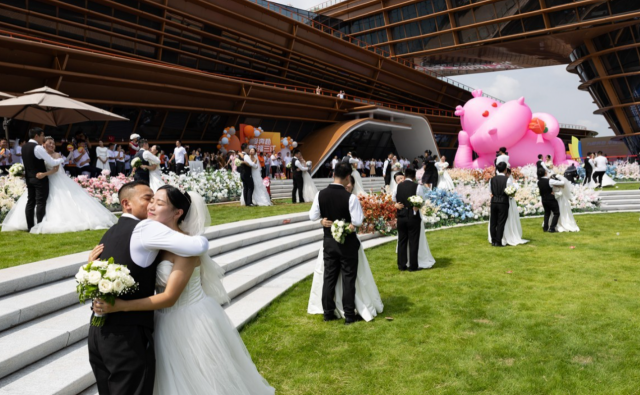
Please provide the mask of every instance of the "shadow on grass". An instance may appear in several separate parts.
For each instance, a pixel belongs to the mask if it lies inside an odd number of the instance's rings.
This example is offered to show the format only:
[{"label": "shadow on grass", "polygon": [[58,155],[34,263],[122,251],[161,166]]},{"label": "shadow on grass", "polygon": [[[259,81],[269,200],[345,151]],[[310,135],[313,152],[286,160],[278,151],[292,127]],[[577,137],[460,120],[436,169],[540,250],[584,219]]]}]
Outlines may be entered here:
[{"label": "shadow on grass", "polygon": [[414,305],[414,302],[410,301],[408,297],[401,295],[396,295],[388,297],[382,299],[384,306],[384,316],[393,316],[398,314],[405,313],[411,311]]},{"label": "shadow on grass", "polygon": [[449,258],[438,258],[437,257],[435,265],[429,270],[434,270],[443,269],[448,267],[452,264],[452,260]]}]

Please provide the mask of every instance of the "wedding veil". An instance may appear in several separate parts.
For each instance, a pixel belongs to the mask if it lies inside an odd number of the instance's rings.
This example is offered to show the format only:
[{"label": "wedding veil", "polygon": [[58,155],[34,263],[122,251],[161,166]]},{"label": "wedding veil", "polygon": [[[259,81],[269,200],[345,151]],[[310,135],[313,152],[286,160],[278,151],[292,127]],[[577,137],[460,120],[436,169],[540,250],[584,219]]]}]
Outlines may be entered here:
[{"label": "wedding veil", "polygon": [[[222,305],[229,302],[230,298],[221,281],[225,273],[223,269],[206,253],[200,256],[201,264],[201,282],[204,292]],[[204,200],[200,195],[194,192],[188,192],[191,201],[191,205],[185,219],[180,226],[181,230],[192,236],[203,234],[206,227],[211,224],[211,218],[208,209]]]}]

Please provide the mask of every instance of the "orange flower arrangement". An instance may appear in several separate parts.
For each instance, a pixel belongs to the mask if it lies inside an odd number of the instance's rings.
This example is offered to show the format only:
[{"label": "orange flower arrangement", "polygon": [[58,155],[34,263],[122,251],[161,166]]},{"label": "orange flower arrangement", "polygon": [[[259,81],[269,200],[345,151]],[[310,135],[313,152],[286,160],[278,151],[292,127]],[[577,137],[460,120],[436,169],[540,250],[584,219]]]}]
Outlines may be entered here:
[{"label": "orange flower arrangement", "polygon": [[365,219],[361,228],[361,233],[370,233],[377,231],[383,234],[395,234],[397,228],[396,211],[395,204],[392,200],[392,196],[388,194],[372,195],[368,195],[360,194],[359,198],[363,211]]}]

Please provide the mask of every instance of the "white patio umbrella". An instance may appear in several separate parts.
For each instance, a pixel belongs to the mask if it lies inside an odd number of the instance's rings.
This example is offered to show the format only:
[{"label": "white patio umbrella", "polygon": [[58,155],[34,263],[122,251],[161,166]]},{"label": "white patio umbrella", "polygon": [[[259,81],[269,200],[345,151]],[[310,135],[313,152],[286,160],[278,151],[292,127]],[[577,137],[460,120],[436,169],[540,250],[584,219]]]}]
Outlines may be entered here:
[{"label": "white patio umbrella", "polygon": [[101,109],[70,98],[63,93],[45,86],[45,87],[26,92],[23,96],[11,98],[0,101],[0,117],[15,119],[52,126],[58,126],[88,121],[126,121],[128,119]]}]

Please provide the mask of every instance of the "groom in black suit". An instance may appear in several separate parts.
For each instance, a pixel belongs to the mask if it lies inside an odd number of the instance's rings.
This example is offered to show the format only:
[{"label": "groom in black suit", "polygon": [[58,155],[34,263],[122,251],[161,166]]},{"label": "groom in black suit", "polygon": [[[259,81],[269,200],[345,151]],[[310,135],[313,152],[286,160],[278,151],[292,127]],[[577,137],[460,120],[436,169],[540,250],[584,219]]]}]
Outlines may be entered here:
[{"label": "groom in black suit", "polygon": [[[543,231],[546,232],[553,233],[557,232],[556,228],[560,215],[559,205],[553,193],[553,186],[563,186],[565,182],[548,178],[548,172],[543,168],[539,168],[537,174],[539,179],[538,181],[538,185],[542,203],[544,210],[544,216]],[[549,223],[549,219],[552,213],[553,217],[550,226]]]},{"label": "groom in black suit", "polygon": [[505,173],[507,166],[505,162],[500,162],[496,167],[496,175],[490,181],[491,200],[490,217],[490,231],[492,242],[492,246],[497,247],[504,247],[502,243],[506,222],[508,217],[509,205],[509,198],[504,192],[507,186],[508,179],[505,175]]},{"label": "groom in black suit", "polygon": [[[138,285],[137,291],[119,297],[125,301],[150,297],[155,294],[156,268],[160,261],[158,253],[160,249],[172,252],[183,257],[198,256],[208,251],[208,240],[203,237],[191,237],[175,231],[156,221],[140,221],[147,218],[147,207],[154,193],[145,181],[133,181],[122,186],[118,193],[123,212],[118,222],[105,233],[100,243],[104,247],[99,258],[105,261],[112,257],[117,264],[125,265]],[[103,327],[90,326],[88,339],[89,359],[95,377],[100,395],[153,395],[155,372],[155,357],[153,337],[154,327],[154,314],[152,305],[148,311],[136,311],[108,313]],[[107,302],[96,299],[93,306],[93,311],[98,314],[103,313]],[[137,229],[136,238],[132,236]]]},{"label": "groom in black suit", "polygon": [[42,221],[46,213],[46,204],[49,193],[49,183],[47,177],[42,178],[38,178],[36,174],[47,172],[45,162],[53,167],[58,166],[64,162],[63,158],[57,159],[53,159],[42,146],[45,137],[44,132],[41,128],[36,127],[31,129],[29,133],[30,140],[22,147],[22,154],[28,195],[25,213],[29,232],[34,225],[34,210],[38,224]]},{"label": "groom in black suit", "polygon": [[291,163],[291,172],[293,180],[292,199],[292,203],[296,204],[296,193],[298,194],[299,202],[304,203],[303,195],[304,181],[302,172],[308,170],[305,164],[300,161],[301,154],[296,148],[293,152],[293,157]]},{"label": "groom in black suit", "polygon": [[[418,257],[419,247],[421,218],[417,208],[412,207],[409,203],[409,198],[418,194],[419,185],[414,181],[416,170],[410,167],[405,170],[405,181],[399,184],[394,199],[396,201],[397,215],[398,243],[397,265],[400,271],[407,270],[406,264],[409,262],[409,272],[418,271]],[[409,256],[407,260],[407,243],[409,247]]]},{"label": "groom in black suit", "polygon": [[[331,234],[331,227],[324,227],[323,251],[324,265],[324,280],[322,294],[322,301],[325,322],[338,319],[335,314],[336,306],[334,299],[338,277],[342,272],[343,296],[343,305],[346,325],[362,320],[361,316],[355,313],[355,298],[358,258],[360,243],[354,232],[346,236],[344,244],[338,243]],[[351,167],[345,163],[338,163],[335,168],[334,182],[316,195],[309,215],[311,220],[325,219],[331,222],[343,220],[355,227],[362,225],[364,217],[360,203],[356,196],[348,192],[345,188],[350,183]]]},{"label": "groom in black suit", "polygon": [[252,199],[254,188],[254,183],[252,173],[252,169],[250,165],[251,160],[249,154],[250,149],[246,143],[243,143],[241,147],[242,151],[238,153],[239,158],[244,162],[236,168],[240,174],[243,185],[243,194],[246,206],[254,206]]},{"label": "groom in black suit", "polygon": [[144,152],[149,150],[149,145],[147,139],[140,139],[139,141],[140,149],[133,158],[139,158],[141,161],[141,166],[136,169],[134,175],[134,180],[144,181],[149,183],[149,170],[150,166],[148,161],[144,157]]}]

